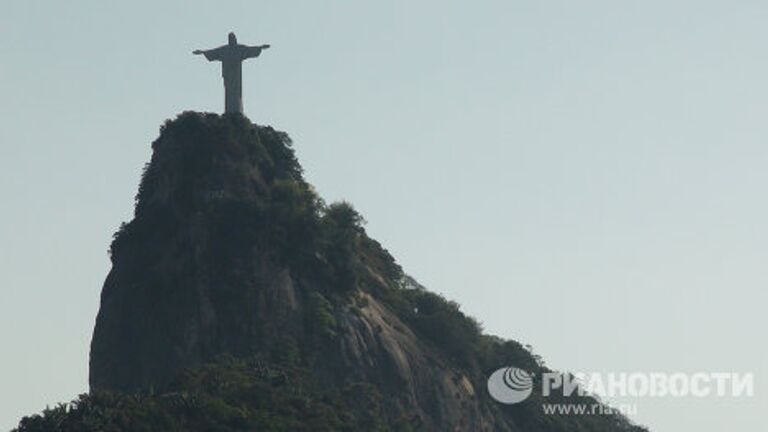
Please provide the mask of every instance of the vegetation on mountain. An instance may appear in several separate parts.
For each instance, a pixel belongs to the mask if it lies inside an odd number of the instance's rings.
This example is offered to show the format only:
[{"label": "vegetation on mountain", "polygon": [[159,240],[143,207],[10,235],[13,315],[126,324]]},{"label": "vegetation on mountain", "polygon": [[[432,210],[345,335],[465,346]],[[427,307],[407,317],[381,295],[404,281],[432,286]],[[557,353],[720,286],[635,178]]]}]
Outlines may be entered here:
[{"label": "vegetation on mountain", "polygon": [[[423,417],[454,418],[456,413],[440,413],[439,405],[411,410],[401,401],[393,403],[390,396],[422,385],[414,382],[401,383],[409,367],[434,368],[435,380],[454,370],[449,388],[464,388],[487,430],[538,431],[643,431],[619,415],[588,416],[583,418],[543,414],[540,393],[520,405],[502,406],[485,393],[486,378],[496,369],[512,365],[538,375],[548,370],[537,356],[517,342],[483,334],[480,323],[462,312],[458,304],[426,289],[409,277],[381,244],[367,235],[364,218],[347,202],[326,204],[306,181],[288,136],[271,128],[253,125],[243,116],[185,112],[162,127],[137,193],[134,219],[119,228],[109,249],[114,268],[105,284],[100,315],[119,284],[121,299],[141,311],[144,304],[171,309],[149,324],[127,320],[133,326],[125,340],[136,340],[142,331],[155,332],[177,327],[182,313],[219,317],[213,332],[219,340],[194,333],[191,342],[208,341],[199,351],[217,354],[185,369],[174,379],[150,388],[121,392],[97,388],[73,401],[21,420],[18,432],[59,431],[393,431],[430,430]],[[338,357],[340,351],[368,358],[349,347],[359,343],[363,350],[383,346],[388,354],[408,346],[411,340],[417,340],[421,364],[393,365],[399,373],[372,380],[370,371],[347,370]],[[272,314],[262,297],[275,297],[274,289],[283,292],[301,315],[266,324],[254,316],[254,310]],[[113,367],[110,362],[94,363],[94,359],[110,353],[121,340],[111,332],[128,331],[123,322],[95,331],[92,366]],[[347,334],[352,327],[379,334],[362,344]],[[431,388],[417,390],[438,401],[456,397]],[[368,328],[376,318],[395,329],[395,337],[380,326]],[[388,311],[371,318],[371,300]],[[189,305],[191,295],[202,296],[209,306]],[[586,396],[560,401],[564,403],[596,403]],[[99,379],[111,378],[106,368]],[[195,286],[209,289],[203,296]],[[277,289],[269,284],[282,279]],[[124,314],[124,306],[112,306]],[[268,346],[252,346],[255,340]]]}]

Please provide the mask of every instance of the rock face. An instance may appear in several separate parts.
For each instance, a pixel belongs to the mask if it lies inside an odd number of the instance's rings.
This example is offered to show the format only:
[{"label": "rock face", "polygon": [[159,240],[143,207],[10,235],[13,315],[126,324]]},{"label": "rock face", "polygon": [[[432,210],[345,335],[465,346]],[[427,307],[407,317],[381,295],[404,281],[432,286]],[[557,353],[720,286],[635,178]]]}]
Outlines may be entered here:
[{"label": "rock face", "polygon": [[382,401],[375,409],[387,427],[415,430],[505,431],[637,430],[620,417],[607,417],[583,423],[544,418],[533,405],[505,407],[487,397],[485,379],[494,369],[512,364],[535,372],[543,369],[532,356],[517,343],[481,335],[474,322],[459,312],[456,305],[426,291],[405,276],[390,255],[364,232],[359,217],[347,204],[325,205],[304,180],[287,136],[270,128],[254,126],[242,116],[185,113],[163,126],[139,188],[134,219],[120,228],[111,247],[112,268],[105,282],[91,346],[90,383],[92,390],[130,391],[165,388],[185,369],[212,362],[222,354],[268,362],[305,366],[324,388],[331,389],[363,384],[373,388]]},{"label": "rock face", "polygon": [[289,269],[271,256],[273,252],[264,245],[245,243],[253,226],[267,224],[254,213],[270,202],[270,184],[278,181],[293,182],[291,176],[301,174],[278,166],[281,162],[268,153],[267,145],[272,145],[292,156],[285,144],[287,137],[272,130],[255,128],[240,116],[224,117],[188,113],[165,125],[160,138],[153,143],[154,154],[146,169],[137,197],[135,218],[116,234],[111,250],[113,265],[104,285],[91,348],[90,381],[92,388],[129,391],[167,384],[180,370],[211,360],[218,354],[251,355],[274,345],[281,334],[298,334],[301,323],[299,299]]}]

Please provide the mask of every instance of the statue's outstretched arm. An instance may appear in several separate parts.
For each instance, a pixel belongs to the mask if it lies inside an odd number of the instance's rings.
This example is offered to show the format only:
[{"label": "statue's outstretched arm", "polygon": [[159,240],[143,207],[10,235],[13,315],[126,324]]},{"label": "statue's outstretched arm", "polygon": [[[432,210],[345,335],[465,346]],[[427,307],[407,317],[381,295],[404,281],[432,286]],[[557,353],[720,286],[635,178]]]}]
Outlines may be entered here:
[{"label": "statue's outstretched arm", "polygon": [[194,50],[193,53],[195,55],[199,55],[201,54],[205,56],[207,60],[211,61],[218,60],[222,60],[222,52],[224,47],[214,48],[216,49],[204,50]]},{"label": "statue's outstretched arm", "polygon": [[270,48],[270,44],[266,44],[264,45],[249,47],[247,47],[245,54],[245,58],[249,58],[258,57],[260,54],[262,50]]}]

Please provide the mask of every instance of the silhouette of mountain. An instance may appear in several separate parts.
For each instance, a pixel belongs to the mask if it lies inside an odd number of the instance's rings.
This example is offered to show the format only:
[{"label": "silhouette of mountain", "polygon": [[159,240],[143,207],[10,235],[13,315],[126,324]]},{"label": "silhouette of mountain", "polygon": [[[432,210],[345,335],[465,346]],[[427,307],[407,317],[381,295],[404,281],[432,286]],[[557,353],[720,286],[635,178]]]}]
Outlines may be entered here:
[{"label": "silhouette of mountain", "polygon": [[[170,430],[383,431],[645,431],[619,415],[572,416],[544,414],[539,390],[522,403],[507,406],[492,399],[485,388],[489,374],[504,366],[516,366],[538,377],[547,370],[538,358],[518,343],[483,334],[476,321],[462,313],[458,305],[428,291],[405,273],[383,246],[366,234],[363,218],[347,203],[326,204],[305,180],[287,135],[268,127],[252,125],[243,115],[220,115],[185,112],[162,127],[137,193],[134,218],[116,233],[110,249],[112,268],[105,281],[91,347],[90,370],[91,392],[72,402],[21,420],[18,431],[166,431]],[[562,404],[598,403],[590,397],[558,398]]]}]

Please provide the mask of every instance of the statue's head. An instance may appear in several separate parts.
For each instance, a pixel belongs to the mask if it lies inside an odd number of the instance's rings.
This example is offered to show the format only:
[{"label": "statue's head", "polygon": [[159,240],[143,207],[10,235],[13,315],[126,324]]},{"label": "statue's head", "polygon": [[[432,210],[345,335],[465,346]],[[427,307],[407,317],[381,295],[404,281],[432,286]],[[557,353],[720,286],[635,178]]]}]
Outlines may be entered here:
[{"label": "statue's head", "polygon": [[237,40],[235,35],[234,32],[230,32],[228,36],[228,41],[229,45],[235,45],[237,44]]}]

